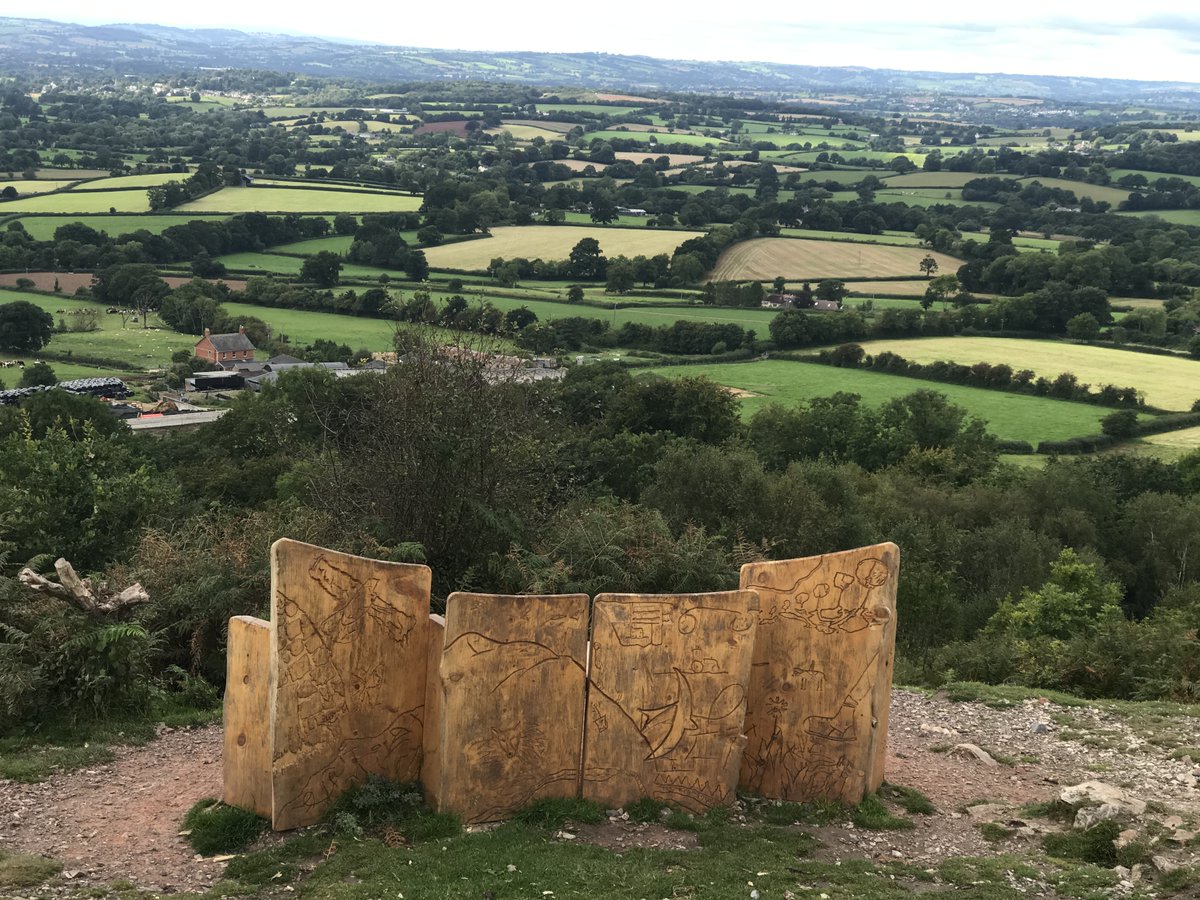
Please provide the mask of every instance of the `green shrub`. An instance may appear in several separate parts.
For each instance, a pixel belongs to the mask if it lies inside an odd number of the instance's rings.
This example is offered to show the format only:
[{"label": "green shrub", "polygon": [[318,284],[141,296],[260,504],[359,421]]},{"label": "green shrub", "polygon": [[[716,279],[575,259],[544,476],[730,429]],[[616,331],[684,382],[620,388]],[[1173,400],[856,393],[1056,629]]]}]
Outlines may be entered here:
[{"label": "green shrub", "polygon": [[247,810],[224,804],[210,797],[197,802],[188,812],[183,821],[183,828],[189,830],[188,842],[197,853],[205,856],[240,852],[250,846],[268,827],[266,820]]},{"label": "green shrub", "polygon": [[872,830],[899,830],[910,829],[914,827],[913,823],[909,820],[893,815],[887,808],[877,795],[868,795],[852,810],[851,819],[856,827]]},{"label": "green shrub", "polygon": [[1087,830],[1072,830],[1046,836],[1043,840],[1043,847],[1048,855],[1062,859],[1078,860],[1109,868],[1118,864],[1116,848],[1113,843],[1121,831],[1121,826],[1113,821],[1104,821]]}]

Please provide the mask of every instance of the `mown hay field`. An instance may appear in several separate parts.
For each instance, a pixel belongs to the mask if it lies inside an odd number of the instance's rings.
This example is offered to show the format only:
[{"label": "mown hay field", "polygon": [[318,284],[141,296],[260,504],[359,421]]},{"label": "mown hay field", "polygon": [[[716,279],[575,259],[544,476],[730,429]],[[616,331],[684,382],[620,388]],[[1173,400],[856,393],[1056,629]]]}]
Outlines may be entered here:
[{"label": "mown hay field", "polygon": [[[757,238],[735,244],[724,251],[709,276],[710,280],[770,280],[780,275],[790,280],[805,279],[843,279],[921,275],[919,264],[927,252],[923,249],[874,244],[782,238]],[[944,254],[933,252],[932,256],[938,263],[940,273],[953,273],[962,265],[961,261]]]},{"label": "mown hay field", "polygon": [[422,197],[399,194],[372,193],[343,190],[264,187],[227,187],[176,208],[176,212],[225,212],[312,213],[416,211],[422,203]]},{"label": "mown hay field", "polygon": [[1200,398],[1200,362],[1181,357],[1154,355],[1125,350],[1057,341],[1010,338],[948,337],[938,338],[870,341],[862,344],[869,354],[889,351],[911,360],[921,362],[945,360],[966,364],[981,362],[1009,364],[1014,370],[1029,369],[1041,376],[1052,378],[1063,372],[1072,372],[1083,382],[1098,387],[1104,384],[1133,387],[1143,392],[1149,404],[1168,410],[1188,410],[1194,401]]},{"label": "mown hay field", "polygon": [[701,232],[614,228],[594,228],[563,226],[509,226],[493,228],[491,237],[425,249],[430,267],[471,270],[486,269],[491,260],[498,257],[509,259],[520,257],[528,259],[565,260],[579,241],[588,237],[596,238],[605,257],[668,254],[688,238],[701,236]]},{"label": "mown hay field", "polygon": [[[12,187],[19,195],[23,196],[47,193],[65,188],[75,182],[60,180],[26,180],[18,179],[9,181],[0,181],[0,190]],[[0,215],[6,207],[6,202],[0,202]]]},{"label": "mown hay field", "polygon": [[937,384],[907,377],[784,360],[767,360],[749,363],[709,364],[664,367],[651,370],[668,377],[703,376],[732,389],[748,392],[751,396],[742,396],[742,410],[745,417],[772,403],[788,406],[814,398],[845,392],[859,394],[866,403],[873,405],[923,389],[934,390],[988,423],[988,431],[1002,439],[1027,441],[1035,445],[1040,440],[1061,440],[1074,436],[1099,433],[1099,420],[1110,411],[1103,407],[963,386]]}]

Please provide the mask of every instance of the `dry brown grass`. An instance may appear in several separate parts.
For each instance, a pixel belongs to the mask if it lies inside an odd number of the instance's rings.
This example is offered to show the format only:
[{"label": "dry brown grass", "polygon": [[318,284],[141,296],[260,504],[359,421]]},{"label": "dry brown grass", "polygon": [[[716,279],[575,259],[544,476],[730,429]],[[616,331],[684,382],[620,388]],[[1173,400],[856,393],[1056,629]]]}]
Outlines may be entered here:
[{"label": "dry brown grass", "polygon": [[[770,280],[779,275],[789,279],[843,279],[916,275],[920,274],[919,263],[927,253],[924,249],[884,245],[782,238],[758,238],[733,245],[723,253],[709,276],[713,280]],[[938,263],[940,272],[949,273],[957,270],[962,261],[946,255],[934,252],[930,253]]]}]

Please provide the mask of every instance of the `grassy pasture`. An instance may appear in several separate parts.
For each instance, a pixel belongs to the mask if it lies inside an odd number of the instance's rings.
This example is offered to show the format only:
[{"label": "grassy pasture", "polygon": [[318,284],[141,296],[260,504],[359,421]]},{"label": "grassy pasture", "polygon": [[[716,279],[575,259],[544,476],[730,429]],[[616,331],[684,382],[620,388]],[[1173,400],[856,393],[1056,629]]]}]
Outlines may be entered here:
[{"label": "grassy pasture", "polygon": [[985,175],[973,172],[926,172],[922,171],[900,175],[894,175],[883,179],[885,184],[890,188],[961,188],[969,181],[981,178],[992,177],[1011,179],[1017,176],[1003,174],[993,175]]},{"label": "grassy pasture", "polygon": [[949,400],[988,422],[988,430],[999,438],[1034,443],[1099,432],[1099,420],[1109,411],[1101,407],[963,386],[938,384],[906,377],[784,360],[767,360],[748,363],[709,364],[667,367],[651,370],[668,377],[705,376],[720,384],[754,394],[741,400],[743,415],[747,416],[772,403],[789,405],[841,391],[859,394],[865,402],[875,405],[920,389],[932,389],[947,396]]},{"label": "grassy pasture", "polygon": [[173,181],[184,181],[189,178],[191,173],[162,173],[113,177],[84,182],[73,189],[77,191],[93,191],[115,189],[144,188],[158,185]]},{"label": "grassy pasture", "polygon": [[1200,362],[1180,357],[1153,355],[1111,348],[1050,341],[1011,338],[950,337],[940,338],[871,341],[863,345],[872,355],[887,350],[918,362],[949,360],[965,364],[980,362],[1005,363],[1016,369],[1030,369],[1039,375],[1051,378],[1063,372],[1072,372],[1083,382],[1096,386],[1107,384],[1135,387],[1144,393],[1149,404],[1171,410],[1187,410],[1200,395]]},{"label": "grassy pasture", "polygon": [[1066,179],[1037,177],[1036,178],[1022,179],[1021,183],[1025,184],[1037,181],[1046,187],[1073,191],[1079,199],[1089,198],[1095,201],[1105,201],[1110,203],[1113,207],[1129,198],[1131,190],[1091,184]]},{"label": "grassy pasture", "polygon": [[959,191],[952,191],[953,196],[948,198],[944,196],[947,191],[937,190],[933,196],[913,190],[885,190],[876,191],[876,201],[883,203],[903,203],[907,205],[926,208],[939,205],[970,206],[985,208],[999,207],[998,203],[991,201],[967,201],[962,199]]},{"label": "grassy pasture", "polygon": [[137,190],[118,191],[65,191],[8,201],[0,206],[6,213],[105,213],[114,207],[118,212],[133,213],[149,211],[149,201],[146,192]]},{"label": "grassy pasture", "polygon": [[[194,347],[197,337],[175,333],[158,322],[156,316],[150,315],[150,329],[129,323],[123,328],[118,316],[105,314],[103,305],[94,302],[77,300],[69,297],[48,296],[0,290],[0,302],[10,302],[17,299],[26,300],[49,312],[57,321],[61,314],[83,308],[99,310],[99,330],[94,332],[55,334],[45,349],[56,354],[71,351],[78,355],[100,356],[120,360],[148,369],[165,366],[174,350]],[[90,377],[106,374],[120,374],[120,370],[89,369],[86,373],[71,377]],[[56,361],[48,360],[60,378],[68,377]],[[24,359],[36,358],[37,354],[27,354]]]},{"label": "grassy pasture", "polygon": [[653,140],[660,144],[685,144],[700,147],[708,146],[726,148],[730,146],[728,142],[722,139],[700,135],[635,132],[630,131],[605,130],[585,134],[585,139],[589,141],[597,139],[604,140],[620,139],[647,142]]},{"label": "grassy pasture", "polygon": [[[11,186],[22,196],[42,194],[66,188],[76,182],[60,180],[19,180],[0,182],[0,190]],[[0,213],[4,211],[6,200],[0,203]]]},{"label": "grassy pasture", "polygon": [[879,173],[864,169],[838,169],[834,170],[810,170],[804,173],[801,178],[801,184],[811,180],[822,183],[830,181],[843,185],[854,185],[862,181],[867,175]]},{"label": "grassy pasture", "polygon": [[[791,280],[831,278],[861,278],[914,275],[920,275],[919,262],[927,253],[922,249],[872,244],[857,244],[839,241],[800,240],[784,238],[758,238],[736,244],[724,250],[709,277],[714,280],[770,280],[780,275]],[[955,272],[962,262],[949,256],[935,252],[931,254],[939,265],[939,272]]]},{"label": "grassy pasture", "polygon": [[1167,210],[1159,210],[1128,212],[1122,211],[1118,214],[1135,216],[1141,218],[1156,217],[1166,222],[1182,225],[1196,226],[1200,228],[1200,210],[1194,209],[1171,209]]},{"label": "grassy pasture", "polygon": [[1147,443],[1157,447],[1167,448],[1177,451],[1180,455],[1200,449],[1200,426],[1177,431],[1148,436],[1142,439]]},{"label": "grassy pasture", "polygon": [[35,170],[35,177],[39,179],[76,181],[82,179],[109,177],[110,172],[106,170],[90,169],[39,168]]},{"label": "grassy pasture", "polygon": [[[324,251],[333,252],[343,255],[347,253],[354,239],[351,235],[336,235],[327,237],[311,239],[273,247],[272,250],[279,253],[311,255]],[[405,240],[411,243],[412,239],[406,233]]]},{"label": "grassy pasture", "polygon": [[1200,185],[1200,175],[1189,175],[1155,172],[1147,170],[1121,169],[1116,168],[1108,170],[1113,182],[1127,175],[1138,174],[1142,175],[1152,184],[1157,180],[1162,178],[1179,179],[1195,185]]},{"label": "grassy pasture", "polygon": [[226,187],[179,207],[176,211],[199,212],[226,212],[315,213],[416,211],[422,203],[422,197],[399,194],[367,193],[348,190],[312,190],[300,188],[284,188]]},{"label": "grassy pasture", "polygon": [[172,215],[90,215],[69,216],[29,216],[19,220],[29,234],[36,240],[50,240],[57,228],[75,221],[113,236],[143,230],[158,234],[169,227],[186,224],[194,220],[217,221],[224,220],[228,216]]},{"label": "grassy pasture", "polygon": [[583,113],[599,115],[620,116],[628,115],[641,107],[580,103],[576,104],[564,103],[553,103],[543,104],[536,104],[536,109],[539,114],[560,112],[573,113]]},{"label": "grassy pasture", "polygon": [[595,237],[606,257],[644,255],[651,256],[661,253],[670,253],[683,241],[701,234],[697,232],[610,228],[584,228],[557,226],[510,226],[493,228],[491,237],[430,248],[425,251],[430,266],[436,268],[485,269],[494,257],[554,260],[566,259],[575,245],[585,237]]}]

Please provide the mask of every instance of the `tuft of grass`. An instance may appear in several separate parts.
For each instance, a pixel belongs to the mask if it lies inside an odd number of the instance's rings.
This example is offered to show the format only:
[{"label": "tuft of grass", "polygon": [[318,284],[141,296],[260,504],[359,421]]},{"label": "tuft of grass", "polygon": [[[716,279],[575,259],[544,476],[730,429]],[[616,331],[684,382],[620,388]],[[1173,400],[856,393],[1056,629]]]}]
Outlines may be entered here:
[{"label": "tuft of grass", "polygon": [[987,822],[980,825],[981,836],[987,841],[995,843],[1006,840],[1014,835],[1014,831],[994,822]]},{"label": "tuft of grass", "polygon": [[956,702],[980,702],[995,708],[1008,708],[1029,699],[1039,699],[1044,698],[1058,705],[1070,707],[1083,707],[1088,705],[1087,701],[1058,691],[1026,688],[1012,685],[992,685],[976,682],[951,682],[942,687],[949,700]]},{"label": "tuft of grass", "polygon": [[238,857],[230,861],[226,869],[225,878],[247,885],[256,886],[290,884],[298,877],[302,866],[320,857],[330,844],[329,834],[316,831],[296,836],[291,836],[283,842],[268,849]]},{"label": "tuft of grass", "polygon": [[1052,800],[1024,804],[1020,809],[1024,816],[1034,818],[1042,818],[1062,822],[1072,822],[1082,804],[1069,804],[1056,798]]},{"label": "tuft of grass", "polygon": [[0,849],[0,887],[9,888],[19,888],[36,887],[60,872],[63,864],[43,857],[21,854],[12,854]]},{"label": "tuft of grass", "polygon": [[[1040,873],[1024,859],[1014,855],[1001,854],[987,857],[951,857],[938,864],[938,873],[944,881],[962,888],[983,885],[993,885],[1007,889],[1011,892],[999,895],[1008,897],[1016,894],[1007,887],[1012,876],[1028,879],[1037,879]],[[956,891],[957,896],[966,892]]]},{"label": "tuft of grass", "polygon": [[559,798],[547,797],[535,801],[512,816],[513,820],[535,827],[550,829],[560,828],[568,822],[595,823],[603,821],[605,816],[604,806],[595,802],[576,798]]},{"label": "tuft of grass", "polygon": [[214,798],[206,798],[195,803],[183,819],[183,828],[189,830],[187,837],[189,843],[196,852],[204,856],[244,851],[267,829],[267,821],[250,811],[222,803]]},{"label": "tuft of grass", "polygon": [[1200,888],[1200,867],[1181,867],[1161,876],[1158,883],[1159,887],[1169,896],[1182,893],[1189,889]]},{"label": "tuft of grass", "polygon": [[910,814],[934,814],[937,810],[930,800],[922,792],[910,787],[884,782],[879,792],[880,796],[885,799],[900,805]]},{"label": "tuft of grass", "polygon": [[909,820],[892,814],[877,795],[868,795],[851,812],[851,819],[856,827],[872,830],[897,830],[910,829],[914,827],[913,823]]},{"label": "tuft of grass", "polygon": [[794,824],[815,825],[824,825],[847,819],[848,809],[840,804],[831,803],[774,801],[766,800],[755,804],[751,809],[753,815],[765,823],[775,825],[790,825]]},{"label": "tuft of grass", "polygon": [[1200,747],[1190,746],[1178,746],[1168,756],[1173,759],[1181,759],[1186,756],[1190,757],[1194,761],[1200,761]]},{"label": "tuft of grass", "polygon": [[1047,854],[1053,857],[1090,863],[1107,868],[1117,865],[1117,852],[1113,842],[1120,834],[1120,826],[1114,821],[1105,821],[1083,831],[1074,830],[1048,835],[1042,840],[1043,847]]},{"label": "tuft of grass", "polygon": [[624,810],[629,816],[631,820],[639,823],[654,822],[659,822],[670,809],[668,804],[650,797],[643,797],[624,806]]}]

